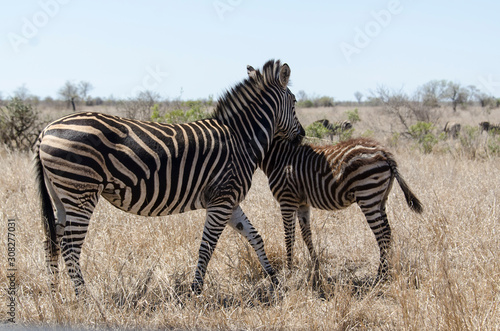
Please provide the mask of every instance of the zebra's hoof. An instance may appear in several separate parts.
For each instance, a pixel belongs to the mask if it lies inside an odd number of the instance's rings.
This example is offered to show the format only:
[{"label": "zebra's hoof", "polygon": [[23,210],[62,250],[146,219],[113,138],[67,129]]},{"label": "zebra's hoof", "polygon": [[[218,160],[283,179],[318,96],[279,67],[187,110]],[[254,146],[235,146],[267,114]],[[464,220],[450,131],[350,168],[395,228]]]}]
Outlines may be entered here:
[{"label": "zebra's hoof", "polygon": [[194,281],[191,286],[191,291],[196,295],[200,295],[202,291],[203,287],[203,283],[201,283],[198,281]]}]

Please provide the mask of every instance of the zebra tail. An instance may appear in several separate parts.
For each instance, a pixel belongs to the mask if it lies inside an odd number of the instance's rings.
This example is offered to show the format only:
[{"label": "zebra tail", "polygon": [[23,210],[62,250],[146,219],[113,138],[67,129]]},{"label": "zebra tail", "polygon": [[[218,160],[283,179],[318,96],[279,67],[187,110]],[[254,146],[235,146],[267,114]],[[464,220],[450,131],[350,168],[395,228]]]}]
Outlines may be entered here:
[{"label": "zebra tail", "polygon": [[389,164],[391,168],[393,174],[400,186],[404,194],[407,203],[411,210],[419,214],[423,212],[423,206],[419,199],[415,195],[411,190],[408,185],[398,171],[396,162],[390,155],[386,155]]},{"label": "zebra tail", "polygon": [[40,158],[40,137],[34,149],[34,169],[35,179],[37,186],[37,190],[39,194],[41,202],[41,210],[42,222],[45,235],[47,242],[47,246],[50,250],[50,254],[53,256],[57,252],[56,235],[56,231],[55,216],[53,211],[51,199],[45,184],[45,179],[43,171],[43,167]]}]

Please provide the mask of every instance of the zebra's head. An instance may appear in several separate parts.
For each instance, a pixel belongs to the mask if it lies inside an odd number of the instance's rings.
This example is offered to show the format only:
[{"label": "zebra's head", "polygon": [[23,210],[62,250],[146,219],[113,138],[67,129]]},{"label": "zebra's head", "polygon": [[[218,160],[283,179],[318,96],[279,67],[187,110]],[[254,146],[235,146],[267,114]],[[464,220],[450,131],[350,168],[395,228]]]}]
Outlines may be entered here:
[{"label": "zebra's head", "polygon": [[290,67],[286,64],[281,64],[279,60],[270,60],[263,67],[262,73],[251,66],[247,66],[247,72],[250,79],[255,83],[263,88],[270,88],[275,96],[277,100],[274,113],[276,126],[274,136],[277,137],[282,137],[297,144],[300,143],[305,135],[305,131],[297,118],[295,109],[296,99],[294,95],[288,87],[291,71]]}]

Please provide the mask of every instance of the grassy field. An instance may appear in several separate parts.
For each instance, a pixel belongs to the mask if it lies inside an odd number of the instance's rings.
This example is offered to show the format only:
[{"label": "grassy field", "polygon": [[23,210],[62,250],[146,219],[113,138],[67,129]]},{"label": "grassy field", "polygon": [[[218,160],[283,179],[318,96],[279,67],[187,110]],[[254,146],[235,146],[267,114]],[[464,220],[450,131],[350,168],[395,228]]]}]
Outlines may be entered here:
[{"label": "grassy field", "polygon": [[[7,292],[9,286],[7,230],[7,218],[15,218],[15,244],[16,324],[38,326],[58,325],[95,328],[194,329],[337,330],[358,329],[463,330],[464,329],[500,329],[500,159],[485,152],[473,158],[456,145],[461,141],[440,141],[433,153],[423,154],[412,141],[401,140],[396,143],[391,138],[391,121],[380,109],[360,108],[361,121],[355,125],[355,135],[368,132],[383,143],[391,146],[403,176],[424,205],[425,211],[421,216],[410,212],[399,187],[395,185],[389,197],[387,214],[393,230],[391,281],[374,286],[359,286],[360,281],[374,276],[378,266],[378,250],[374,237],[357,205],[335,212],[312,210],[313,239],[320,257],[324,296],[312,290],[308,282],[311,265],[307,250],[298,233],[293,270],[286,270],[283,228],[278,206],[269,191],[266,178],[260,170],[255,174],[252,188],[242,207],[264,239],[267,255],[278,270],[281,287],[273,291],[268,278],[264,277],[255,254],[246,241],[229,228],[224,231],[209,265],[203,293],[198,297],[190,295],[189,286],[193,277],[204,220],[204,210],[159,218],[145,218],[123,213],[102,199],[96,208],[83,250],[81,262],[89,293],[85,300],[77,300],[65,268],[62,273],[56,295],[51,294],[44,259],[38,201],[34,186],[29,155],[1,150],[0,155],[0,211],[2,227],[0,245],[0,321],[8,321]],[[498,109],[487,115],[477,108],[457,111],[443,110],[439,123],[451,120],[474,126],[481,121],[498,119]],[[343,119],[345,109],[302,109],[298,115],[305,125],[319,118]]]}]

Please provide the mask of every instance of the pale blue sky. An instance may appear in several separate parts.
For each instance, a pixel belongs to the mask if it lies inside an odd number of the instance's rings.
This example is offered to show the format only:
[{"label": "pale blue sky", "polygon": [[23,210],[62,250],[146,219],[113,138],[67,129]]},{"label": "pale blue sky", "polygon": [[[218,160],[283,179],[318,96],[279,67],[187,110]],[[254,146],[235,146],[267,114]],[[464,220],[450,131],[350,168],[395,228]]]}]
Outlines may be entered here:
[{"label": "pale blue sky", "polygon": [[178,97],[182,88],[182,98],[207,98],[210,94],[217,98],[224,90],[245,78],[247,63],[260,68],[267,59],[278,58],[289,64],[292,71],[292,91],[304,90],[308,94],[333,96],[336,100],[354,100],[353,92],[360,91],[366,95],[380,85],[412,92],[420,85],[434,79],[447,79],[466,85],[475,85],[483,91],[500,97],[500,1],[432,1],[428,0],[356,1],[299,1],[227,0],[205,1],[154,1],[39,0],[35,1],[0,1],[0,91],[5,99],[23,83],[35,96],[55,96],[66,80],[90,82],[94,86],[91,95],[105,97],[127,97],[143,89],[155,90],[168,99]]}]

